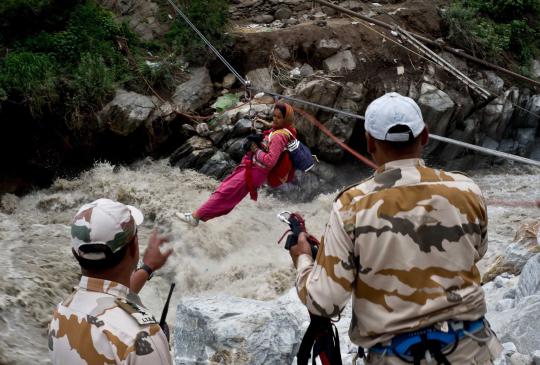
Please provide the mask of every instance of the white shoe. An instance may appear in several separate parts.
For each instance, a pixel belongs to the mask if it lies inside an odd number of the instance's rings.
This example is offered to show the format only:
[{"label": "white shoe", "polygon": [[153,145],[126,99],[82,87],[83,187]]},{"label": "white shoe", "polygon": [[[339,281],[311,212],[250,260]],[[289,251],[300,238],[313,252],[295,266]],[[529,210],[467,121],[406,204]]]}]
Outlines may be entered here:
[{"label": "white shoe", "polygon": [[194,217],[193,217],[192,213],[184,213],[176,212],[175,214],[177,218],[186,223],[194,227],[198,226],[200,220]]}]

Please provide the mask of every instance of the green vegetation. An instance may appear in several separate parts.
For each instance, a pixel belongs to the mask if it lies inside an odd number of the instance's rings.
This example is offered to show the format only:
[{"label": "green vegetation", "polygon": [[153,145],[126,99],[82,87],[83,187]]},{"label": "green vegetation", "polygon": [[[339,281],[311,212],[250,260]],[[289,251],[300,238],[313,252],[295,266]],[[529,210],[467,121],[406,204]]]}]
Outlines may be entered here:
[{"label": "green vegetation", "polygon": [[[219,49],[223,46],[227,39],[224,35],[228,20],[228,0],[189,0],[184,1],[183,12],[191,21],[212,44]],[[196,62],[206,58],[207,50],[203,42],[183,20],[178,16],[177,20],[171,28],[166,37],[172,44],[177,49],[191,60],[189,61]]]},{"label": "green vegetation", "polygon": [[[98,110],[109,100],[116,88],[122,87],[144,93],[150,93],[143,76],[155,90],[166,92],[172,89],[182,73],[182,56],[204,63],[207,57],[196,36],[178,18],[165,39],[145,43],[125,25],[116,21],[114,14],[100,6],[93,0],[0,0],[0,103],[9,102],[25,105],[35,118],[48,112],[68,120],[79,119],[86,114]],[[223,40],[222,34],[227,22],[227,0],[185,0],[183,6],[191,19],[211,41],[221,44]],[[166,14],[172,11],[165,0],[159,0]]]},{"label": "green vegetation", "polygon": [[468,49],[474,54],[481,57],[501,62],[503,52],[511,52],[516,56],[525,72],[531,60],[540,51],[540,1],[536,0],[454,0],[452,4],[444,16],[449,32],[448,37],[455,44]]}]

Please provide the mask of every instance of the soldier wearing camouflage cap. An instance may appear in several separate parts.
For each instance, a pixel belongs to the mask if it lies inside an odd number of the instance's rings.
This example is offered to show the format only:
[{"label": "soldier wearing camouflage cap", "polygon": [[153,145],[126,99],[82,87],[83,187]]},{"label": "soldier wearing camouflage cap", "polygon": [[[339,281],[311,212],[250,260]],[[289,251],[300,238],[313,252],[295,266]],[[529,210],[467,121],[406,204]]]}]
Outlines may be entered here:
[{"label": "soldier wearing camouflage cap", "polygon": [[53,364],[85,365],[118,364],[151,364],[155,365],[172,364],[168,341],[155,318],[143,307],[137,294],[154,271],[163,266],[172,251],[161,253],[160,247],[167,239],[158,236],[154,229],[140,267],[136,269],[139,256],[137,228],[143,221],[143,215],[137,208],[107,199],[99,199],[81,207],[73,219],[71,229],[73,254],[81,266],[82,276],[79,284],[68,298],[58,305],[49,324],[48,344]]},{"label": "soldier wearing camouflage cap", "polygon": [[316,259],[312,259],[309,245],[303,233],[298,244],[289,250],[297,269],[296,285],[299,297],[312,314],[333,318],[343,310],[351,295],[353,312],[349,333],[352,342],[359,345],[361,357],[367,352],[365,364],[397,365],[408,364],[490,364],[500,350],[500,345],[484,317],[486,305],[477,263],[487,251],[487,209],[479,187],[468,176],[427,167],[420,157],[429,135],[419,107],[413,100],[391,92],[373,101],[367,108],[365,125],[368,150],[379,167],[372,177],[341,192],[334,203]]}]

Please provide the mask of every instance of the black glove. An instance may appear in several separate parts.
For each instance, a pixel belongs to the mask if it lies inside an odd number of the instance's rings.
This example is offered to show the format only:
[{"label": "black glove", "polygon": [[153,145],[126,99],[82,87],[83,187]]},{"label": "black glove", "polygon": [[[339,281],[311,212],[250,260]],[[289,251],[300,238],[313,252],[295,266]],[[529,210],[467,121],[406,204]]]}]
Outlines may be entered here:
[{"label": "black glove", "polygon": [[246,137],[247,140],[259,146],[263,140],[264,138],[263,134],[259,133],[255,133],[257,134],[252,134]]}]

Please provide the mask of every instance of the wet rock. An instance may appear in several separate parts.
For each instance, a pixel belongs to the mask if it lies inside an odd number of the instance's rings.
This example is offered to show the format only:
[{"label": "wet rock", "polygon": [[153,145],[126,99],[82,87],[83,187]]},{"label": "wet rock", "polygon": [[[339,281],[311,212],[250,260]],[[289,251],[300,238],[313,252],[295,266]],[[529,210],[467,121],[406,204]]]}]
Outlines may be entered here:
[{"label": "wet rock", "polygon": [[308,317],[305,307],[299,302],[295,292],[291,290],[287,295],[276,300],[266,301],[238,298],[222,295],[216,297],[184,299],[177,307],[176,321],[173,340],[175,351],[175,364],[209,363],[284,364],[291,364],[298,349]]},{"label": "wet rock", "polygon": [[230,157],[228,154],[222,151],[217,151],[201,168],[199,171],[204,174],[211,176],[217,179],[221,179],[231,173],[234,168],[236,164]]},{"label": "wet rock", "polygon": [[241,138],[237,139],[232,139],[226,142],[223,148],[234,161],[239,162],[240,162],[246,152],[244,151],[243,147],[246,140],[245,138]]},{"label": "wet rock", "polygon": [[531,153],[535,145],[536,128],[519,128],[516,132],[516,141],[518,144],[518,149],[517,153],[522,156],[529,156]]},{"label": "wet rock", "polygon": [[231,89],[233,87],[237,80],[235,76],[231,73],[228,73],[223,79],[222,84],[223,88],[227,89]]},{"label": "wet rock", "polygon": [[146,121],[157,107],[158,102],[150,97],[133,92],[129,92],[124,90],[117,90],[114,99],[105,106],[103,110],[98,113],[98,123],[102,128],[106,128],[119,135],[123,136],[127,136],[134,132],[138,127]]},{"label": "wet rock", "polygon": [[247,73],[247,77],[251,82],[253,87],[259,91],[271,89],[271,91],[278,92],[282,90],[278,83],[273,80],[270,70],[267,68],[260,68],[251,71]]},{"label": "wet rock", "polygon": [[171,166],[182,168],[187,168],[200,169],[211,156],[216,152],[216,148],[213,146],[212,142],[208,139],[197,136],[193,136],[172,154],[169,159]]},{"label": "wet rock", "polygon": [[483,109],[481,119],[482,121],[481,126],[481,130],[491,137],[497,140],[500,140],[507,129],[510,123],[514,110],[514,103],[517,103],[519,96],[519,89],[515,88],[511,88],[502,95],[495,99],[485,107]]},{"label": "wet rock", "polygon": [[533,60],[532,62],[531,69],[531,73],[532,77],[537,79],[540,80],[540,60]]},{"label": "wet rock", "polygon": [[251,120],[242,118],[235,123],[231,136],[234,138],[235,137],[242,137],[252,133],[253,125]]},{"label": "wet rock", "polygon": [[16,195],[7,193],[7,194],[2,195],[0,199],[0,212],[6,213],[7,214],[11,214],[15,212],[19,204],[19,200],[20,200]]},{"label": "wet rock", "polygon": [[336,54],[341,49],[342,45],[337,39],[321,39],[316,43],[315,48],[315,53],[317,58],[325,59]]},{"label": "wet rock", "polygon": [[289,19],[292,15],[292,11],[287,7],[283,6],[276,10],[276,11],[274,14],[274,18],[278,20],[284,20]]},{"label": "wet rock", "polygon": [[482,79],[478,80],[478,84],[482,86],[495,95],[499,95],[503,93],[504,89],[504,80],[498,76],[495,72],[491,71],[482,71]]},{"label": "wet rock", "polygon": [[357,65],[354,56],[350,50],[346,50],[338,53],[328,58],[323,61],[323,67],[326,72],[333,73],[347,73],[351,72],[355,70]]},{"label": "wet rock", "polygon": [[195,129],[198,135],[203,136],[201,137],[206,137],[210,134],[210,130],[207,123],[198,123]]},{"label": "wet rock", "polygon": [[[315,103],[327,106],[334,106],[338,94],[341,88],[340,86],[326,80],[320,79],[315,80],[302,80],[295,89],[295,96],[301,99],[307,100]],[[309,122],[299,115],[297,115],[295,125],[300,135],[308,146],[313,147],[318,143],[318,129]],[[322,122],[329,119],[332,115],[321,113],[315,116]],[[312,115],[316,113],[316,109],[302,105],[298,105]]]},{"label": "wet rock", "polygon": [[516,300],[519,301],[523,300],[526,297],[534,295],[540,295],[540,254],[537,254],[528,260],[521,273],[516,291]]},{"label": "wet rock", "polygon": [[172,99],[179,108],[181,110],[190,112],[195,111],[207,104],[211,100],[214,95],[214,91],[212,81],[211,81],[209,72],[205,67],[193,69],[189,80],[176,87],[175,93],[173,94]]},{"label": "wet rock", "polygon": [[225,141],[227,139],[231,132],[233,127],[228,125],[224,125],[217,128],[210,133],[209,137],[212,142],[217,146],[221,146]]},{"label": "wet rock", "polygon": [[425,121],[429,128],[430,132],[436,134],[445,136],[449,122],[453,114],[456,105],[448,95],[431,84],[423,83],[421,87],[420,96],[418,100],[418,104],[422,112]]},{"label": "wet rock", "polygon": [[531,365],[532,360],[530,356],[518,353],[514,353],[516,354],[511,355],[510,360],[510,364],[513,365]]},{"label": "wet rock", "polygon": [[533,365],[540,365],[540,350],[537,350],[532,353]]},{"label": "wet rock", "polygon": [[523,106],[527,111],[520,109],[515,119],[513,124],[517,127],[528,128],[536,128],[539,126],[540,118],[540,95],[531,96]]},{"label": "wet rock", "polygon": [[196,130],[192,125],[188,124],[183,124],[182,127],[183,132],[188,136],[193,136],[197,135],[197,131]]},{"label": "wet rock", "polygon": [[501,140],[498,150],[500,151],[512,154],[517,154],[518,152],[519,144],[516,140],[506,138],[506,139]]},{"label": "wet rock", "polygon": [[487,148],[497,150],[499,146],[499,142],[487,136],[482,140],[481,145],[481,146]]}]

